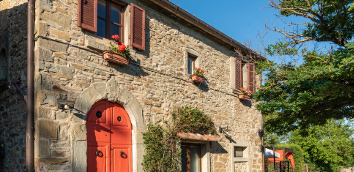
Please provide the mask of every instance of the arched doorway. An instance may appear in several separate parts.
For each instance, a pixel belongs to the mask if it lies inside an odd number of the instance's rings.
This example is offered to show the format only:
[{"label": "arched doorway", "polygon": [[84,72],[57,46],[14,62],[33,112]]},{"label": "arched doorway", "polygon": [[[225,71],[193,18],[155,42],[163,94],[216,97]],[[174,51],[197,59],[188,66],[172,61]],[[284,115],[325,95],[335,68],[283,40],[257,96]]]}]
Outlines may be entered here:
[{"label": "arched doorway", "polygon": [[116,103],[112,103],[107,101],[99,101],[92,106],[86,119],[87,139],[87,172],[94,172],[131,172],[132,170],[132,132],[131,134],[132,126],[128,114],[122,106]]}]

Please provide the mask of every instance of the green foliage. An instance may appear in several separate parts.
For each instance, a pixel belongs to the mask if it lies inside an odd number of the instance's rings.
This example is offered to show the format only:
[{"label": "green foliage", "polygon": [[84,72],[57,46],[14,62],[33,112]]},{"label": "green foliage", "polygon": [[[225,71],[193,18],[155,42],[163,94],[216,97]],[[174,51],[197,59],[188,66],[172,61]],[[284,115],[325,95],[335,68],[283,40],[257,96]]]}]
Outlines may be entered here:
[{"label": "green foliage", "polygon": [[195,68],[194,72],[195,74],[200,76],[203,77],[204,77],[204,73],[205,71],[200,68]]},{"label": "green foliage", "polygon": [[301,147],[295,144],[278,144],[280,145],[275,145],[275,147],[280,148],[288,148],[293,149],[293,154],[295,165],[295,171],[298,172],[303,172],[304,160],[304,152],[301,148]]},{"label": "green foliage", "polygon": [[278,6],[276,5],[277,9],[279,9],[281,15],[286,16],[297,16],[306,18],[312,22],[307,22],[303,29],[298,34],[303,37],[318,41],[331,41],[339,45],[344,46],[348,40],[352,39],[354,32],[354,21],[353,4],[354,0],[280,0]]},{"label": "green foliage", "polygon": [[116,53],[120,54],[125,58],[129,58],[131,56],[130,53],[129,45],[126,46],[124,43],[120,42],[118,42],[118,45],[116,41],[112,40],[110,43],[110,50]]},{"label": "green foliage", "polygon": [[157,125],[148,124],[148,130],[143,136],[145,147],[145,153],[144,157],[143,162],[144,171],[151,172],[176,172],[180,171],[180,166],[179,161],[181,154],[180,146],[178,145],[179,141],[176,131],[169,129],[164,129],[161,125],[155,124]]},{"label": "green foliage", "polygon": [[187,107],[180,108],[172,113],[173,119],[173,125],[166,125],[167,129],[158,124],[153,125],[151,124],[148,125],[148,131],[145,133],[143,133],[143,137],[145,146],[145,153],[144,157],[143,162],[144,171],[151,172],[177,172],[181,171],[180,166],[180,159],[181,155],[180,140],[176,133],[183,132],[189,133],[210,134],[215,134],[216,130],[213,123],[210,118],[202,112],[197,109],[193,109],[187,106]]},{"label": "green foliage", "polygon": [[216,132],[215,126],[210,117],[209,117],[202,112],[197,109],[192,109],[192,108],[187,106],[187,107],[180,108],[173,112],[172,114],[174,127],[177,132],[194,133],[205,134],[215,134]]},{"label": "green foliage", "polygon": [[340,168],[344,168],[351,167],[354,163],[354,141],[351,137],[354,133],[354,129],[352,128],[342,120],[338,121],[332,120],[321,126],[311,126],[307,131],[305,137],[303,131],[297,130],[294,131],[289,139],[289,143],[292,143],[300,146],[304,151],[305,163],[309,164],[309,169],[312,171],[339,171]]},{"label": "green foliage", "polygon": [[354,43],[348,43],[345,48],[341,48],[331,55],[327,54],[320,54],[316,52],[307,52],[304,56],[304,63],[297,67],[293,65],[269,63],[262,62],[259,66],[269,71],[266,75],[265,83],[260,90],[254,94],[255,99],[262,102],[257,104],[257,108],[266,116],[272,115],[272,118],[268,120],[266,126],[268,132],[277,132],[282,134],[300,127],[303,131],[311,124],[325,124],[328,119],[341,119],[345,117],[350,118],[354,118],[354,74]]},{"label": "green foliage", "polygon": [[[353,4],[354,0],[343,0],[345,1],[331,0],[327,1],[321,0],[317,1],[311,0],[282,0],[277,4],[270,0],[272,7],[280,10],[280,14],[284,16],[296,16],[311,20],[305,26],[295,31],[277,30],[288,38],[274,44],[270,44],[266,49],[267,54],[272,56],[291,57],[302,57],[304,62],[299,66],[296,62],[278,63],[264,61],[257,64],[258,68],[256,72],[259,73],[265,70],[267,79],[264,80],[264,84],[261,89],[252,96],[257,100],[261,102],[256,107],[266,116],[272,116],[265,125],[268,132],[275,132],[281,134],[300,128],[305,131],[310,125],[325,124],[328,119],[333,119],[354,118],[354,43],[350,41],[354,34],[354,19]],[[310,50],[303,48],[302,43],[308,41],[324,42],[329,41],[337,45],[335,50],[332,46],[331,51],[327,52],[323,49]]]}]

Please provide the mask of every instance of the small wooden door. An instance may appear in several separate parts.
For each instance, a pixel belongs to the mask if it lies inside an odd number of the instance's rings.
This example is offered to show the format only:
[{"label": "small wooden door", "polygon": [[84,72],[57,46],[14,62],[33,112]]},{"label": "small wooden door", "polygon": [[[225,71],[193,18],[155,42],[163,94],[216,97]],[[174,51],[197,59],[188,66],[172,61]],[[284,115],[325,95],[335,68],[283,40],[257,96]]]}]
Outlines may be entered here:
[{"label": "small wooden door", "polygon": [[131,125],[130,119],[123,107],[118,104],[105,101],[99,101],[93,105],[89,112],[86,120],[87,136],[87,172],[132,172],[132,148]]}]

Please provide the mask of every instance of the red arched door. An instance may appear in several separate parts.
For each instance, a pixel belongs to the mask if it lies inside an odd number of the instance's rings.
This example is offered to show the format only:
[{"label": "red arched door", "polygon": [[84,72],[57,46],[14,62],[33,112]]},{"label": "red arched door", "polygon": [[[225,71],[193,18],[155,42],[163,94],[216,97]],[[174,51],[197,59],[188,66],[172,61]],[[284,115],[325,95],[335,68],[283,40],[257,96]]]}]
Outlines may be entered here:
[{"label": "red arched door", "polygon": [[87,136],[87,172],[132,172],[132,148],[131,125],[130,119],[123,107],[118,104],[105,101],[99,101],[93,105],[89,112],[86,120]]}]

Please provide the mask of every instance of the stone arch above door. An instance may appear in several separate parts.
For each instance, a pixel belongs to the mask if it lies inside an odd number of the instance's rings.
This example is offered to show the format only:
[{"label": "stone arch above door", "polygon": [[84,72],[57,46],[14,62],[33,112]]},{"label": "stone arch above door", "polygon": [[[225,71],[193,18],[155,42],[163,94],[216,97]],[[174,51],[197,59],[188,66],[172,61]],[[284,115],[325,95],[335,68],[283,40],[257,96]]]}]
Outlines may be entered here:
[{"label": "stone arch above door", "polygon": [[141,164],[142,164],[143,160],[143,154],[144,148],[142,134],[146,130],[146,126],[144,121],[142,108],[137,100],[124,86],[119,84],[117,80],[113,76],[109,81],[105,82],[101,82],[92,84],[79,95],[75,102],[74,108],[72,112],[73,118],[70,125],[71,125],[72,161],[72,171],[86,171],[87,167],[87,162],[86,153],[87,149],[86,126],[85,128],[86,120],[86,116],[92,106],[97,102],[101,100],[118,103],[124,107],[128,114],[130,118],[132,125],[133,168],[133,172],[143,171]]}]

